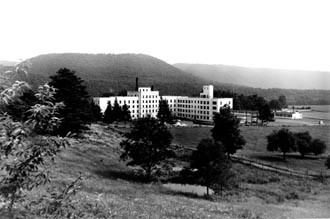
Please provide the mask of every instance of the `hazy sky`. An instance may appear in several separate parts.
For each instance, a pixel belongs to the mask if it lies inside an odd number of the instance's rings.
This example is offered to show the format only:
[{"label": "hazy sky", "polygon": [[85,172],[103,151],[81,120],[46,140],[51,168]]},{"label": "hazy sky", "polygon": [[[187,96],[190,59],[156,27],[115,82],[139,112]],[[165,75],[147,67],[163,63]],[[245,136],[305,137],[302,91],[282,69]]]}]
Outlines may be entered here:
[{"label": "hazy sky", "polygon": [[114,1],[106,0],[28,0],[0,0],[0,6],[1,10],[0,17],[1,30],[0,35],[0,60],[15,60],[29,58],[40,54],[69,52],[90,53],[142,53],[154,56],[172,64],[178,62],[216,64],[226,64],[248,66],[303,69],[330,70],[330,1],[314,0],[307,1],[301,0],[262,0],[258,1],[248,0],[237,1],[233,0],[224,1],[192,0],[118,0]]}]

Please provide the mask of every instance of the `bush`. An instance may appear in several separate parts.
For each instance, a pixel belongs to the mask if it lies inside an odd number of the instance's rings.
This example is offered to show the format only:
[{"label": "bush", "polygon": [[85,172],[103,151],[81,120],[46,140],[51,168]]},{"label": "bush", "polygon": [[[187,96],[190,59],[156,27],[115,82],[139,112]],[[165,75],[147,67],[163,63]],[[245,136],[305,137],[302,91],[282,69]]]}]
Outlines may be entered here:
[{"label": "bush", "polygon": [[325,165],[329,170],[330,168],[330,155],[329,155],[326,160]]}]

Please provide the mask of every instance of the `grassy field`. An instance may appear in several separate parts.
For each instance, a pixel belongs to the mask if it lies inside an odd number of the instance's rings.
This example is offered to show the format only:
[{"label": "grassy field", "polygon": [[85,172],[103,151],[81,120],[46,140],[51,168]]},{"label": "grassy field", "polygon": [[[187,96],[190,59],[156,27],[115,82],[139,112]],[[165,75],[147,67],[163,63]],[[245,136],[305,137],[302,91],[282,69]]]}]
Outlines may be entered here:
[{"label": "grassy field", "polygon": [[[308,131],[313,138],[318,138],[324,141],[327,145],[327,151],[322,157],[308,156],[304,159],[301,158],[299,153],[292,153],[288,154],[287,161],[284,162],[280,152],[269,152],[266,150],[267,142],[266,136],[270,134],[274,130],[278,130],[282,128],[281,126],[270,126],[266,127],[254,126],[241,126],[241,132],[247,142],[243,149],[238,151],[238,155],[247,157],[267,162],[275,163],[281,166],[292,168],[301,171],[310,171],[321,173],[319,172],[330,174],[330,171],[325,168],[325,158],[330,152],[330,126],[295,126],[285,127],[294,132],[303,132]],[[191,147],[196,147],[198,143],[201,139],[211,137],[210,127],[205,127],[185,128],[174,128],[170,130],[174,137],[174,143]]]},{"label": "grassy field", "polygon": [[[317,181],[285,176],[237,164],[232,165],[235,176],[230,187],[221,195],[214,196],[211,200],[190,195],[177,193],[164,188],[160,182],[154,183],[143,183],[138,176],[119,159],[120,152],[119,143],[123,138],[118,134],[98,125],[93,125],[93,130],[86,135],[84,139],[72,140],[72,146],[60,153],[53,164],[49,165],[52,178],[52,184],[61,187],[75,179],[81,173],[83,179],[80,190],[73,200],[77,203],[86,203],[95,206],[87,209],[82,207],[81,211],[88,211],[88,218],[219,218],[271,218],[287,218],[326,217],[330,215],[329,203],[330,189],[329,184],[323,183]],[[29,199],[32,200],[43,194],[44,187],[30,193]],[[5,218],[1,213],[0,218]]]}]

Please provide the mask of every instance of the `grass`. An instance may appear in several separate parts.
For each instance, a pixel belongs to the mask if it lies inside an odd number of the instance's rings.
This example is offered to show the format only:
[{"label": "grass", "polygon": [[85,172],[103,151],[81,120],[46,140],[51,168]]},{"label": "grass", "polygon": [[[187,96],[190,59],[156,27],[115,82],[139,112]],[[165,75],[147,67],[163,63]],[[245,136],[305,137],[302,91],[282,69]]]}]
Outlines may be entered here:
[{"label": "grass", "polygon": [[[299,153],[289,153],[286,161],[282,161],[282,154],[279,152],[269,152],[266,150],[267,144],[266,136],[270,134],[274,130],[278,130],[284,127],[280,126],[240,126],[241,132],[247,142],[243,149],[238,151],[237,155],[243,156],[265,162],[271,163],[305,172],[321,173],[330,174],[330,171],[324,166],[325,158],[330,152],[330,126],[295,126],[285,127],[294,132],[303,132],[308,131],[313,138],[318,138],[324,141],[327,146],[327,150],[325,154],[320,157],[316,157],[312,155],[309,155],[302,159]],[[174,128],[170,130],[174,137],[173,143],[190,147],[196,147],[200,140],[204,138],[210,138],[211,136],[210,127],[197,127],[193,128]]]},{"label": "grass", "polygon": [[[119,143],[123,138],[119,134],[99,125],[93,125],[93,129],[81,140],[72,140],[72,146],[60,153],[53,164],[49,165],[52,178],[52,184],[61,187],[75,179],[80,173],[84,179],[82,183],[80,192],[76,195],[74,200],[78,203],[89,203],[93,206],[87,209],[81,208],[82,211],[88,211],[90,218],[226,218],[262,218],[325,217],[330,215],[329,202],[330,189],[328,184],[323,184],[317,181],[309,180],[281,175],[238,164],[233,164],[233,171],[235,175],[228,189],[221,195],[214,196],[211,200],[170,191],[162,186],[160,182],[145,184],[134,170],[126,167],[125,163],[119,160],[120,152]],[[29,194],[29,199],[33,199],[43,194],[44,188],[40,188]]]}]

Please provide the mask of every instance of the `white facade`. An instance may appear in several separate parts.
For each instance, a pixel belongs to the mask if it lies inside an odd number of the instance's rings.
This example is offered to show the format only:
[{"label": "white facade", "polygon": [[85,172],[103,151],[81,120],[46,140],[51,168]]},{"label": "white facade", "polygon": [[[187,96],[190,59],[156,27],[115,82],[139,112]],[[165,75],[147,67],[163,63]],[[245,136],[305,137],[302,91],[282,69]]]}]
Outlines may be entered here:
[{"label": "white facade", "polygon": [[[167,101],[170,109],[175,117],[177,117],[197,121],[211,123],[213,122],[213,117],[214,113],[219,112],[220,108],[226,105],[233,109],[233,98],[213,98],[213,85],[207,85],[203,86],[203,90],[199,97],[177,96],[162,96],[161,98]],[[100,106],[102,113],[106,110],[108,102],[113,106],[116,99],[120,106],[127,105],[131,113],[133,119],[149,116],[156,117],[158,112],[160,98],[159,91],[153,91],[148,87],[141,87],[136,91],[128,91],[127,96],[107,97],[100,97],[94,98],[94,102]]]},{"label": "white facade", "polygon": [[100,106],[102,114],[106,109],[109,101],[113,107],[116,99],[121,108],[125,103],[130,110],[132,119],[140,118],[148,116],[156,117],[158,112],[159,104],[160,97],[159,99],[159,91],[151,91],[151,88],[147,87],[141,87],[136,91],[129,91],[126,96],[104,97],[98,97],[94,98],[94,102]]},{"label": "white facade", "polygon": [[199,121],[209,123],[213,123],[213,117],[214,113],[219,112],[221,107],[228,106],[232,109],[233,107],[233,98],[213,98],[213,85],[206,85],[208,86],[203,86],[203,90],[199,97],[175,96],[162,96],[162,99],[167,100],[170,109],[175,117],[183,118],[195,121]]}]

